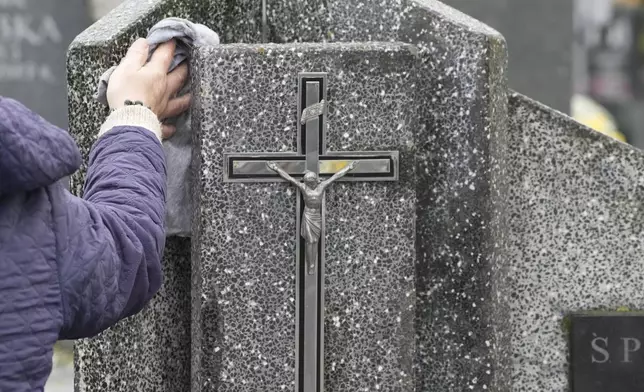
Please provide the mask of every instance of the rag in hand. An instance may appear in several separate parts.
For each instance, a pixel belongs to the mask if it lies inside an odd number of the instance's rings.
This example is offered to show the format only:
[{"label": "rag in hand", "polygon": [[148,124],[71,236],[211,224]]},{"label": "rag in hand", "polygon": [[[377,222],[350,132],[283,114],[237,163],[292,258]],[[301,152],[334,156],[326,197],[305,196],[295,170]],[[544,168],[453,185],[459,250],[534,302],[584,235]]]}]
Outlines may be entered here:
[{"label": "rag in hand", "polygon": [[[166,235],[190,236],[191,228],[192,204],[191,194],[192,178],[190,169],[192,153],[191,136],[191,124],[190,113],[187,112],[174,119],[168,119],[168,123],[175,124],[177,130],[174,136],[163,142],[166,158],[167,172],[166,221]],[[173,60],[168,72],[173,70],[189,57],[193,46],[206,45],[219,45],[219,35],[206,26],[178,18],[167,18],[156,24],[149,32],[147,39],[150,46],[150,57],[159,45],[174,38],[177,43]],[[94,98],[103,104],[108,106],[107,97],[107,89],[110,78],[116,67],[112,67],[101,76],[97,93]],[[184,94],[190,90],[188,84],[180,94]]]}]

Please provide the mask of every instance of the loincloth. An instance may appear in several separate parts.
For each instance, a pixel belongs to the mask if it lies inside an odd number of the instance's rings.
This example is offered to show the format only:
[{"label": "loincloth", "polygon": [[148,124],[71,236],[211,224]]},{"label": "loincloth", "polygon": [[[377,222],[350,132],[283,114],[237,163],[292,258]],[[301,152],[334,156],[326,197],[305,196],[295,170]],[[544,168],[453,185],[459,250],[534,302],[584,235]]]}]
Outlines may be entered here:
[{"label": "loincloth", "polygon": [[307,243],[319,242],[320,237],[321,233],[321,215],[319,211],[305,208],[302,216],[301,227],[301,235]]}]

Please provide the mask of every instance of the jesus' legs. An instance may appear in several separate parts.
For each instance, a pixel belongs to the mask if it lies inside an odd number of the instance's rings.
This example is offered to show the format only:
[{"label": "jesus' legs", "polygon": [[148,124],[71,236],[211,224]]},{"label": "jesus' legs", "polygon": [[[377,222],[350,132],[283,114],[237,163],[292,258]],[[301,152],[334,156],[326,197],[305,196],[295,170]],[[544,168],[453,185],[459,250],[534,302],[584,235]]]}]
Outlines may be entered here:
[{"label": "jesus' legs", "polygon": [[314,274],[317,262],[318,250],[318,242],[306,242],[306,262],[308,266],[308,274],[310,275]]}]

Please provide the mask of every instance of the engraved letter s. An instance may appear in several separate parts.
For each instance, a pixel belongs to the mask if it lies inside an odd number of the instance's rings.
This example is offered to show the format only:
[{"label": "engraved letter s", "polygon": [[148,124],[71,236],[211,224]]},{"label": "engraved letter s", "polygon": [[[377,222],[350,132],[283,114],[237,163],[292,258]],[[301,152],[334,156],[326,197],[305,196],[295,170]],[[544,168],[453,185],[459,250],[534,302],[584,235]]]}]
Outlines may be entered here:
[{"label": "engraved letter s", "polygon": [[595,337],[591,342],[592,349],[597,352],[603,355],[605,359],[601,360],[596,359],[594,355],[592,355],[592,363],[604,363],[608,361],[609,359],[609,354],[605,347],[604,349],[597,344],[597,341],[602,341],[607,348],[608,344],[608,340],[607,338]]}]

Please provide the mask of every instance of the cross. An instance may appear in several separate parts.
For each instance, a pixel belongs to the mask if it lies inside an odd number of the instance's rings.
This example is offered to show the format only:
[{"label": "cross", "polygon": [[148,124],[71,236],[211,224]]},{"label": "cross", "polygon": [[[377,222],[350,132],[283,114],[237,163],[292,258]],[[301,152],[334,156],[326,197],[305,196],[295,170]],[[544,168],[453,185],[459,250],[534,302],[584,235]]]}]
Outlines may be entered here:
[{"label": "cross", "polygon": [[[338,181],[398,181],[398,151],[383,151],[335,152],[326,150],[326,139],[328,103],[327,98],[327,73],[300,73],[298,77],[298,125],[297,152],[255,153],[224,153],[224,182],[278,182],[285,181],[281,176],[267,167],[268,162],[274,162],[285,172],[294,178],[301,178],[307,170],[313,172],[322,180],[334,174],[352,162],[357,161],[356,167]],[[297,191],[296,223],[298,238],[295,255],[296,267],[296,392],[323,392],[324,370],[323,356],[324,342],[324,252],[325,246],[324,223],[324,201],[322,201],[322,221],[317,260],[314,269],[306,265],[304,249],[306,245],[304,239],[299,236],[302,217],[303,203],[301,192]]]}]

